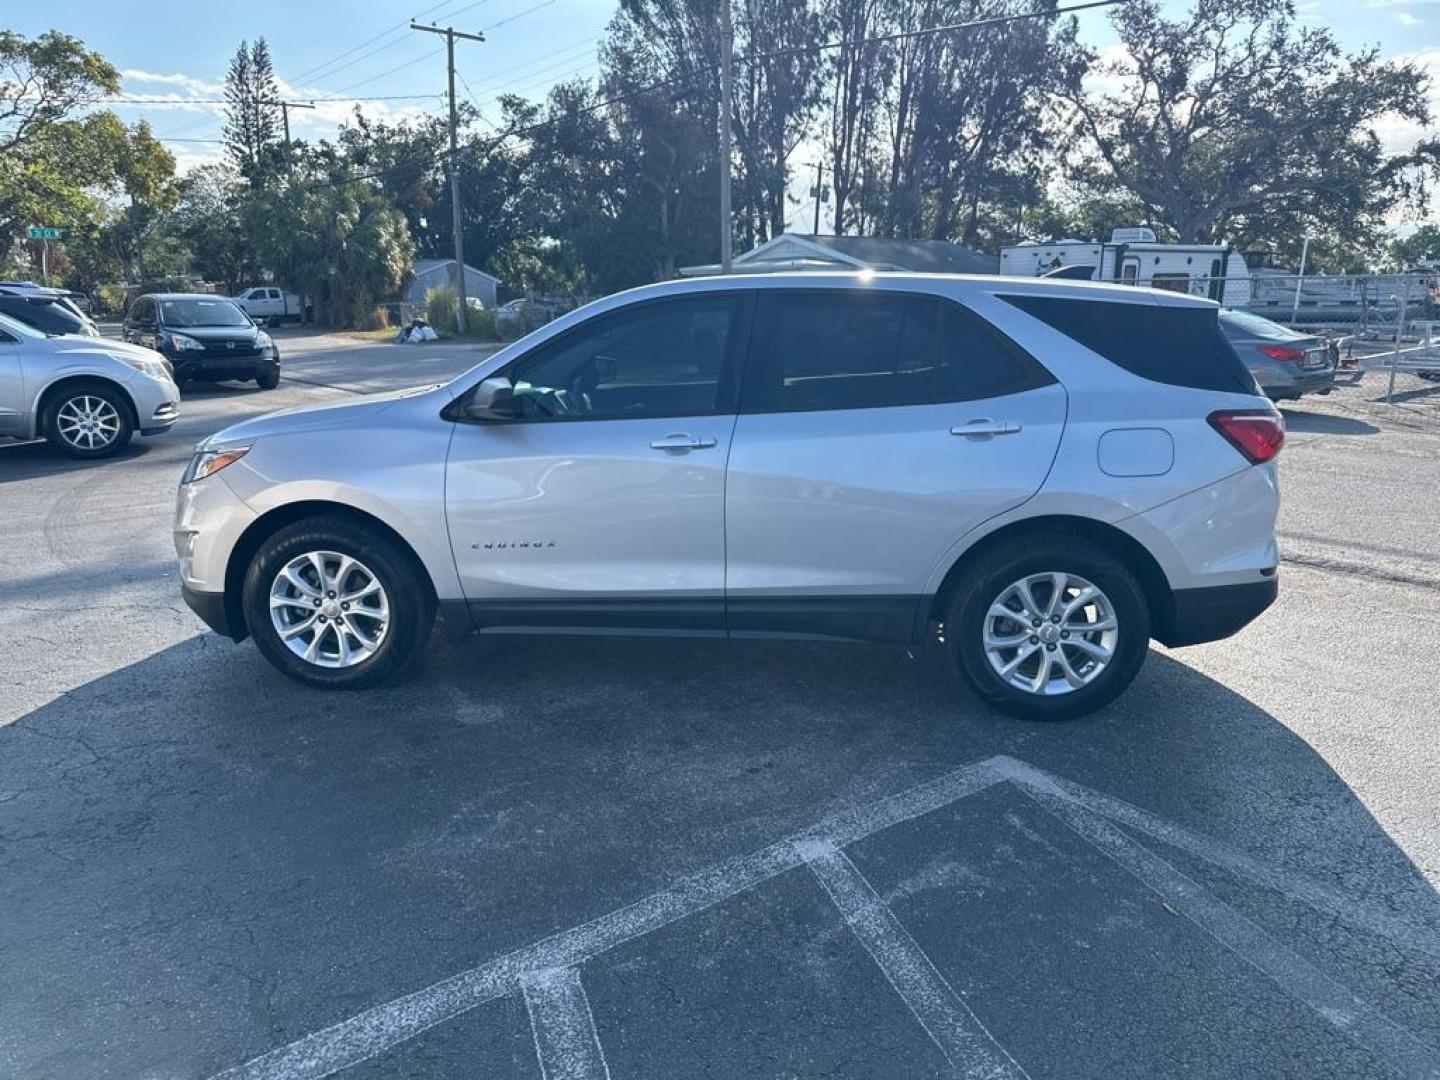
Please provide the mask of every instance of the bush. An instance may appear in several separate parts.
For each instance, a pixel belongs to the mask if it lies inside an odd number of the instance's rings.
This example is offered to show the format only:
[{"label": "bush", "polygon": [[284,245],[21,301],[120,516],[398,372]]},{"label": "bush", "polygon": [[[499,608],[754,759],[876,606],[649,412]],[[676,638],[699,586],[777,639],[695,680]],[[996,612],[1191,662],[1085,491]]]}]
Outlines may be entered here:
[{"label": "bush", "polygon": [[455,289],[447,285],[427,290],[425,319],[440,336],[448,337],[456,335],[458,327],[458,298]]},{"label": "bush", "polygon": [[473,308],[468,311],[467,328],[469,336],[491,341],[499,340],[494,312],[486,309],[477,310]]}]

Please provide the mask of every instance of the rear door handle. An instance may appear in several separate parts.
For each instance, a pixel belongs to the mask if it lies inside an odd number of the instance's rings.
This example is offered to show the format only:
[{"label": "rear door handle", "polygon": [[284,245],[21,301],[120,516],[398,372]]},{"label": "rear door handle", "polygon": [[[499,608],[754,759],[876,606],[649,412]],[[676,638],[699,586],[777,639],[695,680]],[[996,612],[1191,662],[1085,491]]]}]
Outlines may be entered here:
[{"label": "rear door handle", "polygon": [[1022,429],[1022,425],[1014,421],[999,421],[989,418],[977,418],[950,429],[951,435],[970,437],[985,437],[1019,433]]},{"label": "rear door handle", "polygon": [[693,436],[687,433],[673,433],[662,438],[651,441],[649,445],[653,449],[667,451],[686,451],[699,449],[714,448],[717,444],[717,440],[713,438],[702,438]]}]

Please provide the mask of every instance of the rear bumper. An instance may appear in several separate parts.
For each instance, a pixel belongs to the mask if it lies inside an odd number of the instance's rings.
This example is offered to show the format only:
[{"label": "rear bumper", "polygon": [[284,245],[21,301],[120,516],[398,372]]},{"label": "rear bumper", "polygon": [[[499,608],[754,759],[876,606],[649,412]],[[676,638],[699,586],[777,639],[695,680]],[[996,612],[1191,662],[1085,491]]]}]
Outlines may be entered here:
[{"label": "rear bumper", "polygon": [[233,637],[226,608],[225,595],[221,593],[203,592],[181,585],[182,597],[186,603],[208,627],[216,633],[228,637]]},{"label": "rear bumper", "polygon": [[1296,371],[1286,379],[1261,380],[1261,384],[1267,396],[1273,399],[1295,399],[1304,394],[1328,393],[1333,389],[1335,378],[1335,371],[1332,366],[1312,372]]},{"label": "rear bumper", "polygon": [[1256,582],[1177,590],[1173,592],[1173,608],[1163,625],[1155,627],[1155,637],[1167,646],[1176,647],[1217,640],[1233,635],[1273,604],[1278,594],[1278,575]]}]

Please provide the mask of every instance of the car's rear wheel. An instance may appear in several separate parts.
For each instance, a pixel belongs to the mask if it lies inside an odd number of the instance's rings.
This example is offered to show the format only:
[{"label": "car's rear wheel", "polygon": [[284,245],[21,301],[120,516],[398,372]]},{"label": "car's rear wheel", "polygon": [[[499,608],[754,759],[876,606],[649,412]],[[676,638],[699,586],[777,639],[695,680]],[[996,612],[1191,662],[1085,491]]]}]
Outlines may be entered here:
[{"label": "car's rear wheel", "polygon": [[1134,680],[1148,652],[1150,617],[1143,589],[1123,562],[1103,547],[1081,537],[1048,532],[984,552],[964,570],[951,595],[944,626],[945,642],[958,669],[981,698],[1011,715],[1033,719],[1067,719],[1086,714],[1110,702]]},{"label": "car's rear wheel", "polygon": [[378,684],[394,677],[415,661],[430,636],[436,605],[429,583],[412,555],[381,530],[344,517],[324,516],[303,520],[277,531],[254,556],[243,581],[243,603],[248,630],[267,659],[291,677],[314,686],[356,688]]},{"label": "car's rear wheel", "polygon": [[52,445],[70,456],[83,459],[101,458],[118,452],[130,441],[134,427],[129,404],[119,388],[99,382],[74,384],[52,396],[45,406],[41,421],[42,432]]}]

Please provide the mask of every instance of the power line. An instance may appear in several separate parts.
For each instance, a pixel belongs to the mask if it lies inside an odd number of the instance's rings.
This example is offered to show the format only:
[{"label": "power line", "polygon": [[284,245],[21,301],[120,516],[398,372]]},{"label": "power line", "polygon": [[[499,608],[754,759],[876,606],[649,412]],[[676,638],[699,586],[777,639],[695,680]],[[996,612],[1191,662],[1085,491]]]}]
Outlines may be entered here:
[{"label": "power line", "polygon": [[[94,99],[98,103],[129,105],[162,105],[229,104],[226,98],[139,98],[125,97]],[[415,100],[436,97],[433,93],[424,94],[329,97],[300,95],[299,99],[308,103],[402,100]]]},{"label": "power line", "polygon": [[[382,51],[383,47],[372,50],[362,57],[358,57],[329,71],[323,77],[317,74],[323,70],[362,49],[407,27],[410,20],[404,19],[390,26],[368,39],[320,64],[314,66],[299,74],[291,83],[296,83],[307,78],[330,78],[339,71],[377,52]],[[410,18],[415,19],[449,5],[455,0],[441,0],[418,12]]]}]

